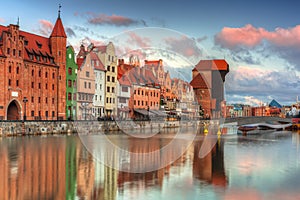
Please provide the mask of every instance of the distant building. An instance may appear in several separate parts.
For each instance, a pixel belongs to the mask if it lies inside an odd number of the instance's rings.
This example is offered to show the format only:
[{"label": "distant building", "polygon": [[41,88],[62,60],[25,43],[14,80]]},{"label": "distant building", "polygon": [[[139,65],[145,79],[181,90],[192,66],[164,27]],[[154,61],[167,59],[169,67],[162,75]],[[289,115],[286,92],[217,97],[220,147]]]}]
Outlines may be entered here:
[{"label": "distant building", "polygon": [[222,111],[226,108],[221,108],[225,106],[224,101],[224,83],[226,74],[229,72],[229,67],[228,63],[224,60],[200,60],[199,62],[192,71],[192,81],[189,83],[193,86],[198,102],[204,111],[204,116],[211,118],[217,118],[221,117]]},{"label": "distant building", "polygon": [[48,119],[66,119],[66,45],[67,37],[59,14],[51,34],[49,38],[20,30],[19,25],[0,26],[0,90],[2,93],[0,96],[0,120],[20,120],[25,118],[30,120],[37,119],[45,120]]},{"label": "distant building", "polygon": [[72,120],[76,119],[77,113],[76,114],[77,98],[77,73],[78,67],[75,61],[75,54],[74,50],[72,46],[68,46],[67,48],[66,63],[66,111],[66,118]]}]

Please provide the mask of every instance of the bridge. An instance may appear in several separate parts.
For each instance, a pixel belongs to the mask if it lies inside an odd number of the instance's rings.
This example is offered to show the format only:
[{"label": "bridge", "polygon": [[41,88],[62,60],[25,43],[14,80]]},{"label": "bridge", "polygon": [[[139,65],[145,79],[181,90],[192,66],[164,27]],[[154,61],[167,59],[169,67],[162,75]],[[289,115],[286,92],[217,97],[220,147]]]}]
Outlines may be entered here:
[{"label": "bridge", "polygon": [[229,123],[236,122],[238,123],[238,126],[247,124],[251,124],[263,122],[277,121],[288,122],[292,122],[291,118],[272,117],[270,117],[272,116],[255,116],[251,117],[241,117],[227,118],[225,119],[225,123]]}]

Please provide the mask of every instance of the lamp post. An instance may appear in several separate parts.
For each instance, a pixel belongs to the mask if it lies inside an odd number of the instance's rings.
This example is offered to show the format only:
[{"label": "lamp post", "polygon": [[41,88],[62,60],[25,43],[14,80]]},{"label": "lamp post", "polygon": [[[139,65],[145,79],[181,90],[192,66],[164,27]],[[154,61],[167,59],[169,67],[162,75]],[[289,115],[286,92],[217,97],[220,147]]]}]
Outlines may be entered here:
[{"label": "lamp post", "polygon": [[27,97],[25,97],[23,98],[24,106],[24,113],[23,120],[26,121],[26,104],[28,101]]}]

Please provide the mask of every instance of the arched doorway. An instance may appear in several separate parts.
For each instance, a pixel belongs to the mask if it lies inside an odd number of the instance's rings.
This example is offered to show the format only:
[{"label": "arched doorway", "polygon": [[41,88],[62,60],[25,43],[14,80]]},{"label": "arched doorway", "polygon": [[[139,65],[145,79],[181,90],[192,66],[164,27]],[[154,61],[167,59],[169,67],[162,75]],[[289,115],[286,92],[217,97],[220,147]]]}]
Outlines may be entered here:
[{"label": "arched doorway", "polygon": [[14,100],[15,101],[12,101],[9,105],[7,109],[7,120],[19,120],[21,119],[20,112],[18,104],[18,102]]}]

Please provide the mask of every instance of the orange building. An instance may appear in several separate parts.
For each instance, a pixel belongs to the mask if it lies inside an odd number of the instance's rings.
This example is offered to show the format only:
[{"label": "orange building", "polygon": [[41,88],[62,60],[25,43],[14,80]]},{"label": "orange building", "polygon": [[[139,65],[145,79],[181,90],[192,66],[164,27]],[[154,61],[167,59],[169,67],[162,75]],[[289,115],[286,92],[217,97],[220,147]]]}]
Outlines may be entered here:
[{"label": "orange building", "polygon": [[67,37],[61,19],[59,10],[59,14],[51,34],[49,38],[22,31],[18,25],[0,26],[0,89],[1,93],[0,98],[0,120],[43,119],[65,119],[66,105],[66,45]]},{"label": "orange building", "polygon": [[223,101],[224,101],[224,83],[226,74],[229,72],[229,67],[228,63],[224,60],[200,60],[199,62],[192,71],[192,81],[189,83],[193,86],[198,102],[204,111],[204,116],[207,117],[217,118],[221,117],[222,110],[225,105]]}]

